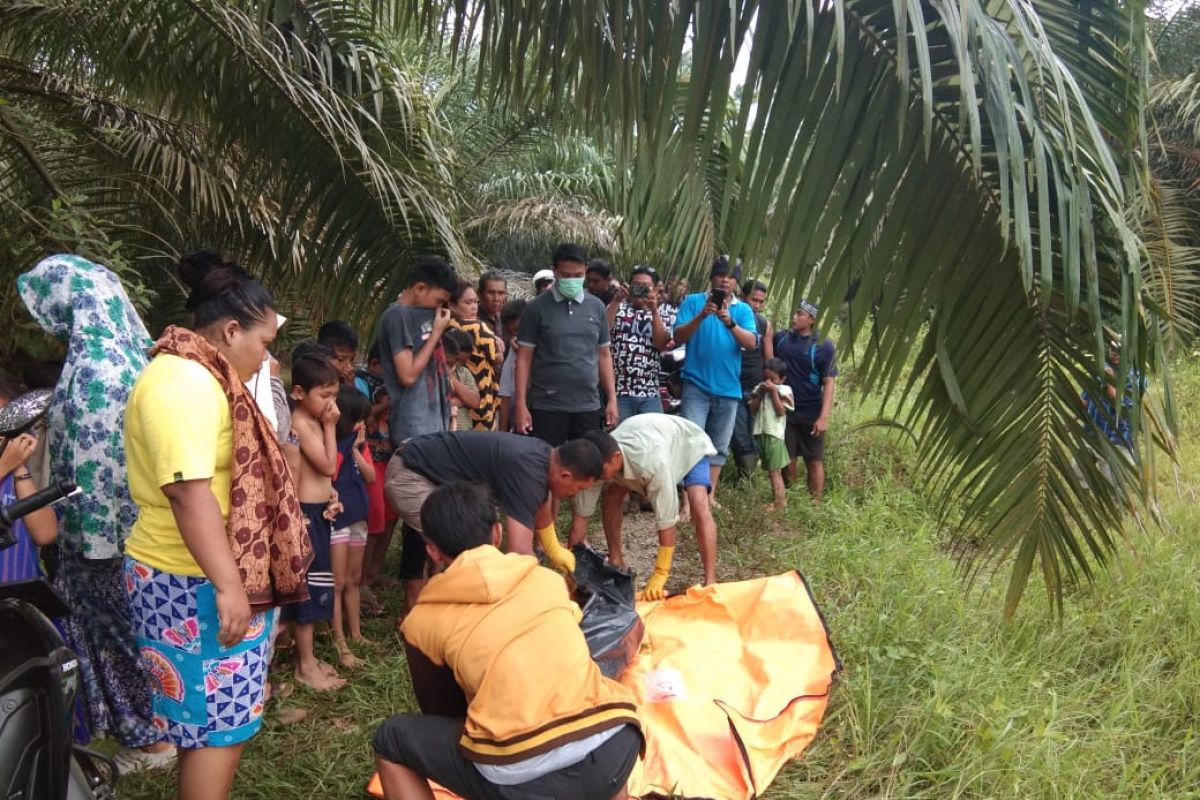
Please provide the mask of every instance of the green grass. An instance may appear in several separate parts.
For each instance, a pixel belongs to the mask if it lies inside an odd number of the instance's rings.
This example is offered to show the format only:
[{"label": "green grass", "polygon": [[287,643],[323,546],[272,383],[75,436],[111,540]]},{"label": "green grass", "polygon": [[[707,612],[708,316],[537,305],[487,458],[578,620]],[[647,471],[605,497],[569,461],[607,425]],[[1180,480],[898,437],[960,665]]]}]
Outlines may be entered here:
[{"label": "green grass", "polygon": [[[786,767],[765,798],[1200,798],[1200,747],[1195,720],[1200,716],[1200,548],[1196,547],[1200,453],[1200,413],[1182,402],[1183,449],[1178,477],[1165,475],[1161,498],[1169,529],[1128,533],[1128,547],[1096,584],[1072,591],[1062,621],[1051,620],[1044,596],[1032,588],[1014,621],[1001,621],[1003,575],[967,591],[935,523],[932,501],[922,494],[909,443],[881,430],[848,431],[851,421],[869,416],[868,409],[843,405],[831,436],[829,493],[819,509],[796,496],[784,520],[756,512],[768,495],[765,484],[725,490],[719,517],[724,572],[740,578],[798,568],[810,581],[844,665],[823,727],[804,757]],[[413,708],[407,672],[387,623],[374,623],[369,635],[389,642],[340,694],[327,698],[299,692],[281,707],[307,707],[308,719],[286,727],[271,721],[248,748],[233,795],[239,798],[358,798],[371,771],[370,733],[388,712]],[[161,775],[124,781],[122,798],[170,798],[174,781]],[[1200,371],[1184,367],[1177,376],[1177,397],[1188,398],[1200,392]],[[685,535],[680,550],[695,547]]]}]

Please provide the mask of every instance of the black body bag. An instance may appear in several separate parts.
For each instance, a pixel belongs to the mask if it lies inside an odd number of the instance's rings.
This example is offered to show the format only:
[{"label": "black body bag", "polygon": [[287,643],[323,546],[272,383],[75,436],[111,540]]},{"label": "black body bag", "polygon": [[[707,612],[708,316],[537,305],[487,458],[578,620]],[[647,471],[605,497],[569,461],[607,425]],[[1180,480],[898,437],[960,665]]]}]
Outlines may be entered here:
[{"label": "black body bag", "polygon": [[644,625],[635,608],[635,593],[634,574],[631,570],[616,567],[606,563],[600,554],[582,544],[572,548],[577,562],[574,578],[576,584],[575,599],[582,609],[581,626],[592,658],[606,677],[617,679],[636,655],[644,634]]}]

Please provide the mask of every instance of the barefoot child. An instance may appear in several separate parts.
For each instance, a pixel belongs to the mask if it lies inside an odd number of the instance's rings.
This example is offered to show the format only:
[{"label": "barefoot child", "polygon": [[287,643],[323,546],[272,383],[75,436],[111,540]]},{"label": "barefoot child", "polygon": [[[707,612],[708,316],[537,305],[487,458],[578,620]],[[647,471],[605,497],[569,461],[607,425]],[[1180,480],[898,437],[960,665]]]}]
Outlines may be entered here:
[{"label": "barefoot child", "polygon": [[792,390],[785,382],[787,374],[786,362],[779,358],[769,358],[764,363],[764,380],[753,390],[750,401],[750,410],[754,417],[752,432],[761,455],[762,464],[769,474],[773,491],[773,502],[766,510],[782,509],[787,507],[786,490],[781,470],[788,465],[789,457],[784,438],[787,413],[794,408],[794,396]]},{"label": "barefoot child", "polygon": [[285,607],[283,618],[292,623],[296,655],[295,676],[298,682],[318,690],[338,689],[344,685],[333,667],[318,660],[313,648],[315,622],[332,620],[333,602],[333,581],[330,553],[331,526],[325,515],[334,495],[331,478],[337,467],[336,425],[339,415],[336,399],[339,385],[339,373],[324,347],[319,350],[309,347],[292,359],[292,397],[295,403],[292,424],[301,455],[297,484],[298,496],[315,557],[308,573],[309,601]]},{"label": "barefoot child", "polygon": [[376,481],[375,467],[367,452],[365,423],[370,411],[369,401],[355,386],[344,384],[338,390],[337,403],[340,415],[336,428],[338,467],[333,483],[343,510],[334,520],[331,541],[331,561],[334,580],[333,633],[341,664],[349,669],[363,664],[350,649],[345,639],[345,628],[349,628],[350,638],[359,644],[364,641],[360,625],[360,589],[364,556],[368,538],[367,525],[369,506],[367,484]]}]

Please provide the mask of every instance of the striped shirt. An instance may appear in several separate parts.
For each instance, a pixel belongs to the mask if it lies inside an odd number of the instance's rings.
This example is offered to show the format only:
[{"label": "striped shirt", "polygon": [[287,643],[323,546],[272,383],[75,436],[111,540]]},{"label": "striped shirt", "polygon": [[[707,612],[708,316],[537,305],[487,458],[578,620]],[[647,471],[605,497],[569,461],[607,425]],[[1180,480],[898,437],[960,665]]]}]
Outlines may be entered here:
[{"label": "striped shirt", "polygon": [[[16,545],[0,550],[0,584],[6,584],[40,577],[42,573],[38,556],[38,550],[30,536],[22,520],[16,520],[12,532],[16,540]],[[7,505],[17,501],[14,478],[10,473],[0,484],[0,504]]]}]

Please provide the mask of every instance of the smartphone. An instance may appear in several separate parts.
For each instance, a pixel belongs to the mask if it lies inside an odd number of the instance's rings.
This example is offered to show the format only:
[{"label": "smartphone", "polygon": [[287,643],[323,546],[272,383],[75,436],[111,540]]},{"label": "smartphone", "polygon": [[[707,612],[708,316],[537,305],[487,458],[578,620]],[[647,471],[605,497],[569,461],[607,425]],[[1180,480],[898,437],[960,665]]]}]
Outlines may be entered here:
[{"label": "smartphone", "polygon": [[721,289],[713,289],[710,293],[710,301],[720,309],[726,301],[727,294],[725,290]]},{"label": "smartphone", "polygon": [[630,297],[637,298],[644,298],[649,296],[650,290],[651,287],[639,284],[634,284],[629,287],[628,292]]}]

